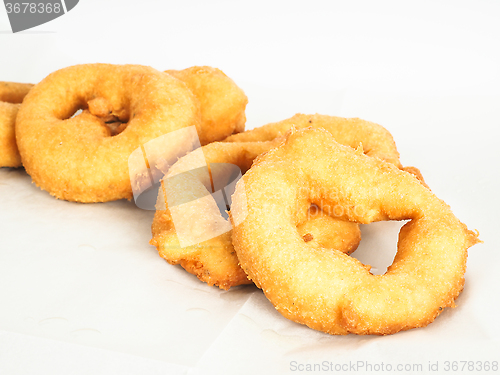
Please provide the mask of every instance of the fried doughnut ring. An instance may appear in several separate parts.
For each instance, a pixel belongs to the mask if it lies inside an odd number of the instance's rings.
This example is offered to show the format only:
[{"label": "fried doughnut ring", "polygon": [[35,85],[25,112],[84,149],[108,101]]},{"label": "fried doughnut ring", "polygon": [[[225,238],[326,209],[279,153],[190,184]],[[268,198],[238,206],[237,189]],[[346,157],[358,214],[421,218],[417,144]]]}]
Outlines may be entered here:
[{"label": "fried doughnut ring", "polygon": [[238,134],[232,135],[223,141],[228,142],[268,141],[285,134],[293,127],[297,129],[301,129],[312,126],[315,128],[323,128],[329,131],[339,143],[357,148],[361,142],[366,155],[370,156],[374,156],[393,164],[400,168],[399,154],[391,134],[383,127],[377,124],[357,118],[346,118],[316,114],[314,115],[297,114],[290,118],[279,122],[269,124]]},{"label": "fried doughnut ring", "polygon": [[181,70],[166,70],[167,73],[184,82],[193,93],[199,102],[201,112],[202,132],[199,134],[201,146],[216,141],[220,141],[232,134],[244,131],[246,119],[245,114],[245,108],[248,102],[247,98],[243,91],[227,76],[219,69],[206,66],[196,66]]},{"label": "fried doughnut ring", "polygon": [[[35,183],[56,198],[81,202],[101,202],[133,197],[128,170],[128,159],[133,151],[148,141],[175,130],[194,125],[201,134],[199,109],[191,92],[184,83],[169,75],[149,67],[133,65],[90,64],[68,67],[52,73],[33,88],[26,97],[20,109],[16,123],[16,137],[23,164]],[[117,132],[113,132],[108,125],[109,116],[116,122],[126,124]],[[78,115],[72,116],[77,110],[88,109]]]},{"label": "fried doughnut ring", "polygon": [[[230,223],[221,214],[220,209],[214,199],[202,199],[213,190],[214,181],[224,179],[219,167],[234,165],[239,167],[238,172],[245,173],[250,167],[255,157],[281,143],[281,138],[273,141],[237,143],[212,143],[192,152],[173,165],[166,177],[162,182],[159,194],[159,202],[152,226],[153,237],[150,243],[157,247],[160,255],[171,264],[179,264],[189,272],[210,285],[215,285],[227,290],[232,286],[251,283],[239,265],[232,245]],[[312,206],[308,216],[296,227],[305,240],[314,243],[321,243],[324,247],[333,248],[350,254],[356,249],[361,239],[359,225],[324,214],[319,208]],[[210,171],[198,168],[205,163],[211,167]],[[176,202],[190,201],[189,205],[177,205]],[[184,239],[183,247],[179,237]],[[173,181],[169,176],[177,176]],[[183,172],[182,178],[178,177]]]},{"label": "fried doughnut ring", "polygon": [[19,167],[22,165],[15,138],[15,123],[20,104],[33,85],[20,83],[8,82],[0,82],[0,167]]},{"label": "fried doughnut ring", "polygon": [[[308,126],[325,128],[342,143],[354,147],[368,145],[367,151],[371,156],[383,158],[400,167],[399,156],[393,139],[389,132],[379,125],[358,119],[350,119],[321,115],[303,115],[299,114],[289,119],[232,136],[221,143],[215,143],[202,147],[202,153],[192,153],[181,159],[173,166],[169,176],[194,169],[190,176],[167,185],[163,182],[159,197],[160,205],[157,209],[152,227],[153,238],[150,243],[158,248],[159,254],[171,264],[179,264],[205,282],[225,289],[248,282],[246,274],[240,269],[231,241],[230,226],[225,233],[218,235],[210,233],[224,230],[220,228],[227,224],[214,201],[199,200],[191,203],[190,207],[183,206],[177,220],[173,220],[169,207],[168,198],[180,201],[189,201],[184,196],[197,194],[201,197],[206,190],[198,180],[208,177],[208,171],[202,177],[203,172],[195,169],[203,164],[222,163],[237,165],[243,173],[247,171],[256,157],[276,146],[282,141],[279,136],[295,125],[302,127]],[[333,212],[333,206],[325,206],[323,202],[318,215],[310,214],[301,223],[297,223],[297,229],[305,241],[336,249],[351,254],[357,247],[361,238],[358,225],[345,220],[337,213]],[[176,228],[185,228],[180,235],[188,236],[206,234],[208,240],[192,239],[189,246],[181,246]],[[258,142],[259,138],[266,141]]]},{"label": "fried doughnut ring", "polygon": [[[285,143],[257,159],[252,167],[237,184],[230,215],[233,221],[240,224],[233,228],[233,244],[242,267],[282,315],[294,321],[331,334],[389,334],[429,324],[447,307],[454,305],[454,300],[463,288],[467,254],[467,249],[478,241],[476,234],[470,231],[454,216],[449,207],[435,196],[412,175],[376,158],[369,158],[350,148],[338,144],[331,135],[320,129],[305,129],[291,134]],[[301,221],[311,203],[330,199],[326,192],[335,191],[338,196],[335,202],[342,205],[348,218],[360,224],[383,220],[412,220],[401,228],[395,261],[384,275],[372,275],[361,262],[340,252],[309,245],[300,238],[294,224]]]},{"label": "fried doughnut ring", "polygon": [[379,158],[393,164],[399,168],[413,174],[422,184],[428,188],[419,169],[413,166],[405,167],[402,166],[399,159],[399,154],[391,134],[383,127],[377,124],[357,118],[344,118],[318,114],[312,115],[297,114],[290,118],[279,122],[269,124],[238,134],[232,135],[225,139],[224,142],[237,142],[266,141],[274,139],[285,134],[293,127],[296,129],[302,129],[311,126],[315,128],[324,128],[334,135],[336,142],[356,148],[361,141],[365,155]]}]

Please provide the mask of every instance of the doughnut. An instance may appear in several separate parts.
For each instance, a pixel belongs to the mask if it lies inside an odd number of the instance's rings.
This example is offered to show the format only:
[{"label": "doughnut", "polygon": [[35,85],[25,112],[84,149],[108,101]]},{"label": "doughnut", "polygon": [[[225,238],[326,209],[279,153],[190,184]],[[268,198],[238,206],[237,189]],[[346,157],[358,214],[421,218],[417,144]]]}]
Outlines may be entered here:
[{"label": "doughnut", "polygon": [[[279,144],[280,138],[272,141],[262,142],[228,143],[215,142],[192,152],[175,163],[162,181],[157,208],[152,226],[153,237],[150,243],[157,247],[160,256],[172,264],[179,264],[189,272],[195,275],[202,281],[226,290],[233,286],[251,283],[239,265],[231,241],[231,227],[226,215],[221,214],[220,202],[224,204],[221,208],[226,209],[223,198],[218,200],[209,194],[224,187],[227,180],[227,175],[235,172],[240,175],[250,168],[252,161],[260,154]],[[308,217],[296,227],[307,242],[319,243],[328,248],[334,248],[347,253],[353,253],[361,239],[359,225],[325,214],[319,207],[311,206]],[[223,181],[223,186],[215,186],[217,182]],[[225,191],[227,197],[233,191]]]},{"label": "doughnut", "polygon": [[[304,126],[321,127],[327,130],[342,143],[357,148],[361,142],[368,155],[382,158],[400,166],[399,157],[393,138],[382,126],[359,119],[347,119],[323,115],[306,115],[298,114],[289,119],[231,136],[222,142],[214,142],[182,158],[175,164],[162,182],[158,200],[159,204],[157,208],[152,226],[153,237],[150,243],[158,248],[160,256],[172,264],[179,264],[202,281],[226,289],[237,285],[249,283],[246,275],[238,264],[231,240],[231,227],[229,222],[224,218],[216,201],[208,196],[212,190],[209,181],[210,173],[205,166],[215,164],[236,165],[241,175],[247,171],[256,157],[282,142],[280,136],[293,126]],[[303,222],[297,224],[297,229],[306,241],[350,254],[356,249],[361,238],[359,226],[355,223],[350,222],[339,212],[335,212],[336,205],[326,206],[323,201],[321,206],[312,206]],[[188,171],[182,178],[170,179],[170,176],[175,176]],[[189,206],[178,204],[176,202],[189,202]],[[194,197],[206,197],[205,199],[194,200]]]},{"label": "doughnut", "polygon": [[18,151],[15,136],[15,123],[20,104],[33,85],[29,84],[9,82],[0,82],[0,167],[21,167],[21,158]]},{"label": "doughnut", "polygon": [[193,93],[199,103],[201,112],[202,131],[199,136],[202,145],[221,140],[234,133],[239,133],[244,130],[246,121],[245,110],[248,100],[243,91],[234,82],[219,69],[206,66],[195,66],[182,70],[166,70],[167,73],[184,82]]},{"label": "doughnut", "polygon": [[265,125],[252,130],[230,136],[223,141],[228,142],[268,141],[285,134],[293,127],[297,129],[301,129],[312,126],[315,128],[323,128],[329,131],[339,143],[357,148],[361,142],[366,155],[380,158],[401,168],[401,164],[399,160],[399,154],[391,134],[383,126],[357,118],[344,118],[317,114],[313,115],[297,114],[290,118],[279,122]]},{"label": "doughnut", "polygon": [[13,104],[18,104],[22,103],[24,98],[33,86],[32,84],[21,83],[11,82],[0,82],[0,102],[12,103]]},{"label": "doughnut", "polygon": [[303,129],[307,127],[324,128],[334,135],[336,142],[356,148],[361,144],[366,155],[379,158],[393,164],[399,168],[413,174],[425,187],[429,188],[424,179],[419,169],[412,166],[403,167],[400,162],[398,152],[392,135],[383,127],[375,123],[356,118],[346,118],[317,114],[313,115],[297,114],[290,118],[279,122],[272,123],[238,134],[231,135],[224,140],[224,142],[237,142],[268,141],[284,135],[293,127],[296,129]]},{"label": "doughnut", "polygon": [[151,140],[179,129],[194,126],[198,134],[202,133],[199,110],[192,93],[183,82],[169,75],[149,67],[133,65],[88,64],[69,67],[54,72],[33,87],[26,97],[19,111],[16,123],[16,138],[23,165],[37,185],[59,199],[81,202],[102,202],[133,197],[127,161],[132,152]]},{"label": "doughnut", "polygon": [[[314,329],[332,334],[371,334],[384,335],[428,325],[447,307],[454,307],[454,301],[463,288],[468,248],[479,242],[477,236],[455,217],[448,205],[438,198],[413,175],[377,158],[368,157],[357,150],[339,144],[331,134],[321,129],[305,129],[291,132],[284,143],[256,159],[252,167],[236,185],[230,215],[233,224],[232,241],[242,268],[283,316]],[[341,252],[306,243],[296,230],[296,223],[303,221],[311,203],[319,205],[323,202],[341,205],[347,218],[354,222],[366,224],[383,220],[410,220],[400,231],[397,253],[393,263],[384,275],[374,275],[360,261]],[[331,200],[330,192],[335,192],[335,201]]]}]

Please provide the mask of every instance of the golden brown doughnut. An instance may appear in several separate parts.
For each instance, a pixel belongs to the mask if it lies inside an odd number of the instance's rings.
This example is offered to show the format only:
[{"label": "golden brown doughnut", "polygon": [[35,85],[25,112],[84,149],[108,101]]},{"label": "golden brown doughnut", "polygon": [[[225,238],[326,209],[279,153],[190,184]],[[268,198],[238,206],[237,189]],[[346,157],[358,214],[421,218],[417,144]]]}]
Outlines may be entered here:
[{"label": "golden brown doughnut", "polygon": [[15,123],[20,104],[33,85],[29,84],[10,82],[0,82],[0,167],[21,167],[21,158],[18,151],[15,136]]},{"label": "golden brown doughnut", "polygon": [[[193,95],[182,81],[149,67],[133,65],[86,64],[65,68],[51,74],[32,88],[20,108],[16,124],[16,138],[23,164],[35,183],[52,195],[60,199],[82,202],[100,202],[133,197],[129,175],[128,160],[132,152],[151,140],[176,130],[192,126],[201,134],[200,114]],[[118,133],[115,125],[107,126],[108,116],[112,116],[113,122],[118,122],[122,127]],[[109,113],[103,117],[103,109],[107,109]],[[74,115],[77,110],[85,110],[79,114]]]},{"label": "golden brown doughnut", "polygon": [[[231,217],[234,225],[232,240],[241,266],[281,314],[294,321],[331,334],[389,334],[429,324],[447,307],[454,306],[454,301],[463,288],[468,248],[478,242],[477,236],[455,217],[448,206],[423,185],[413,175],[377,158],[372,158],[336,142],[332,135],[321,129],[305,129],[293,132],[283,144],[258,158],[252,167],[237,184],[232,200]],[[349,220],[364,224],[382,220],[411,220],[401,228],[398,244],[398,251],[392,264],[384,275],[372,275],[360,261],[341,252],[304,242],[297,232],[295,225],[303,220],[311,203],[341,204]],[[329,194],[332,190],[337,198],[333,202]]]}]

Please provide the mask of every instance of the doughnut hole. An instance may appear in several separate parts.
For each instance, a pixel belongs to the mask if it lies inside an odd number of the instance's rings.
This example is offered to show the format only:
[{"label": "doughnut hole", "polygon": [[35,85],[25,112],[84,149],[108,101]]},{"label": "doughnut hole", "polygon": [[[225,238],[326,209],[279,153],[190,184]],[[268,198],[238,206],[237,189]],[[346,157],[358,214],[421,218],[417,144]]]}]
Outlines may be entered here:
[{"label": "doughnut hole", "polygon": [[363,240],[360,243],[353,257],[357,259],[363,264],[371,266],[370,273],[373,275],[382,275],[386,273],[388,267],[393,263],[395,255],[397,251],[397,241],[400,229],[407,221],[383,221],[366,224],[361,224],[360,228]]}]

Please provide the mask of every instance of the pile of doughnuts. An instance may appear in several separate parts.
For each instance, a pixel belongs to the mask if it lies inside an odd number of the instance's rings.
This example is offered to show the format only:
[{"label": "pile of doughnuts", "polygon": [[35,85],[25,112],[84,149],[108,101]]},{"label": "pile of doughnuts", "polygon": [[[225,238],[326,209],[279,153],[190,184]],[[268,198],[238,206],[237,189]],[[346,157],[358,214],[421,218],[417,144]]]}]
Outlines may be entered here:
[{"label": "pile of doughnuts", "polygon": [[[59,199],[86,203],[135,198],[143,193],[156,186],[151,242],[167,262],[180,265],[203,282],[226,290],[242,284],[255,284],[284,317],[329,334],[390,334],[430,324],[446,307],[451,307],[463,288],[468,248],[480,241],[476,232],[472,232],[454,216],[450,208],[433,194],[417,168],[402,166],[393,136],[380,125],[360,119],[298,114],[288,119],[245,131],[247,96],[233,81],[217,68],[199,67],[161,72],[149,67],[134,65],[87,64],[57,70],[35,85],[0,82],[0,167],[23,167],[37,185]],[[370,273],[371,267],[350,256],[361,240],[360,225],[383,220],[409,220],[401,229],[396,257],[384,276]]]}]

